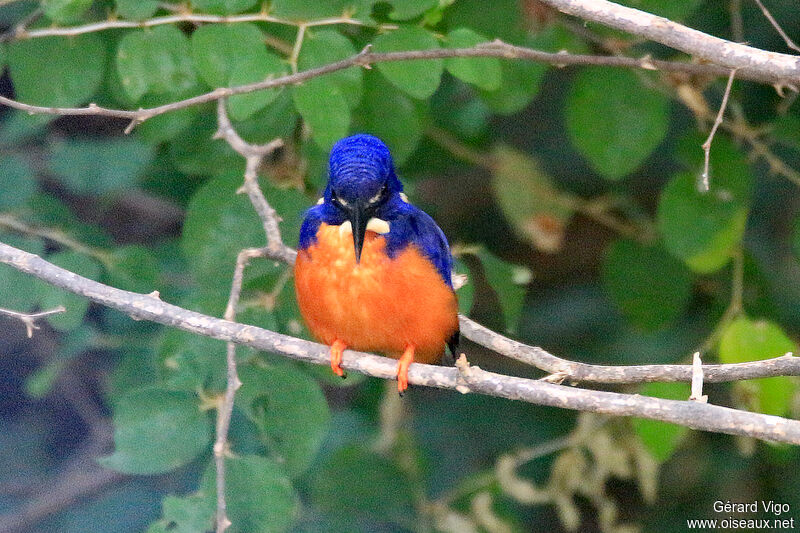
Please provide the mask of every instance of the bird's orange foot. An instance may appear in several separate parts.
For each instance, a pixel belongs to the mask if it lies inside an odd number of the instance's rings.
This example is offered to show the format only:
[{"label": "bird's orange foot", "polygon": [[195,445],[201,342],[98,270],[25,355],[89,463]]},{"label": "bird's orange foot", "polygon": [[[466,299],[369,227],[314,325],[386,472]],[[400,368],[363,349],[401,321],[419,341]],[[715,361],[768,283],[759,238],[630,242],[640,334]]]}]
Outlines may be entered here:
[{"label": "bird's orange foot", "polygon": [[346,350],[346,344],[342,340],[336,339],[331,346],[331,362],[330,362],[332,371],[337,375],[343,378],[346,378],[346,374],[340,365],[342,361],[344,348]]},{"label": "bird's orange foot", "polygon": [[410,365],[414,359],[414,345],[408,345],[405,351],[399,360],[397,370],[398,392],[402,395],[408,387],[408,370]]}]

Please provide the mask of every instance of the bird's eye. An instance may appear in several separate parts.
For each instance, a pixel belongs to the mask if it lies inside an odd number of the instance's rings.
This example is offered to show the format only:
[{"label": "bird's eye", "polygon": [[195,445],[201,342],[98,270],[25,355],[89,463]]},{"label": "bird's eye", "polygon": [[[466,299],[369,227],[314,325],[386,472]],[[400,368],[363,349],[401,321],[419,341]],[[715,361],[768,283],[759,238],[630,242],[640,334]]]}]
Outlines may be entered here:
[{"label": "bird's eye", "polygon": [[388,187],[384,184],[380,191],[373,196],[367,201],[371,204],[374,204],[385,198],[388,192]]},{"label": "bird's eye", "polygon": [[336,193],[332,189],[331,194],[331,201],[336,204],[337,204],[342,207],[346,207],[348,204],[346,201],[338,197]]}]

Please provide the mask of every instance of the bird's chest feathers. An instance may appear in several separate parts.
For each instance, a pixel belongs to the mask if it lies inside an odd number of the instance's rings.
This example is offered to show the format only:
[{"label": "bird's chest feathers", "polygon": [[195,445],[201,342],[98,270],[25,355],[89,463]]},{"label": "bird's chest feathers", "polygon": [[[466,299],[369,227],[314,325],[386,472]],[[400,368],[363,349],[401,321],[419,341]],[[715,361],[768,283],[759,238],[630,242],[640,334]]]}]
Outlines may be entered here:
[{"label": "bird's chest feathers", "polygon": [[317,242],[308,248],[307,252],[311,261],[310,267],[314,270],[316,278],[321,285],[335,286],[344,289],[344,293],[374,289],[384,282],[395,266],[392,259],[386,254],[386,242],[382,235],[389,232],[390,228],[387,222],[372,218],[368,224],[363,246],[360,262],[356,263],[351,223],[347,222],[339,226],[332,226],[322,223],[317,233]]}]

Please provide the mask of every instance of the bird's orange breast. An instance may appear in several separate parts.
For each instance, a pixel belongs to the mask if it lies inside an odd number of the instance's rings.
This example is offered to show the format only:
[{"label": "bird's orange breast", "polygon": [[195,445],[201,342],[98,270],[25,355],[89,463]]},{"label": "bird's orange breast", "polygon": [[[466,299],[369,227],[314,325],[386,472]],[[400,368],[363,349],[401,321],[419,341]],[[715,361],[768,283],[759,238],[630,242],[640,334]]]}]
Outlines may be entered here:
[{"label": "bird's orange breast", "polygon": [[312,334],[327,345],[341,339],[352,349],[381,352],[398,358],[408,345],[415,346],[418,362],[436,362],[443,352],[446,341],[458,327],[456,296],[451,288],[446,285],[432,263],[412,243],[392,259],[386,254],[384,238],[370,230],[366,233],[360,263],[356,263],[351,233],[323,223],[317,233],[317,242],[298,253],[295,268],[295,287],[300,310]]}]

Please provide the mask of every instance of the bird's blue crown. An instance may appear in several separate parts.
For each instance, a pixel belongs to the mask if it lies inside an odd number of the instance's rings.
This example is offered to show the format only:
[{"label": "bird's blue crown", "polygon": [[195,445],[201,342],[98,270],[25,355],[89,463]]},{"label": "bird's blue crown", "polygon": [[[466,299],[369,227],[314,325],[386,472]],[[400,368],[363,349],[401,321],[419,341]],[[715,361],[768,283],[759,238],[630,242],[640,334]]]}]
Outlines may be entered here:
[{"label": "bird's blue crown", "polygon": [[430,216],[407,202],[401,195],[403,187],[395,173],[394,164],[388,147],[378,138],[368,134],[357,134],[340,140],[334,144],[330,154],[328,182],[321,203],[309,209],[301,229],[299,246],[301,250],[316,242],[316,235],[321,223],[338,226],[348,220],[348,210],[359,205],[372,216],[389,222],[390,231],[382,236],[386,239],[386,252],[391,258],[411,244],[415,244],[431,261],[446,283],[450,285],[452,262],[448,244],[443,233]]}]

